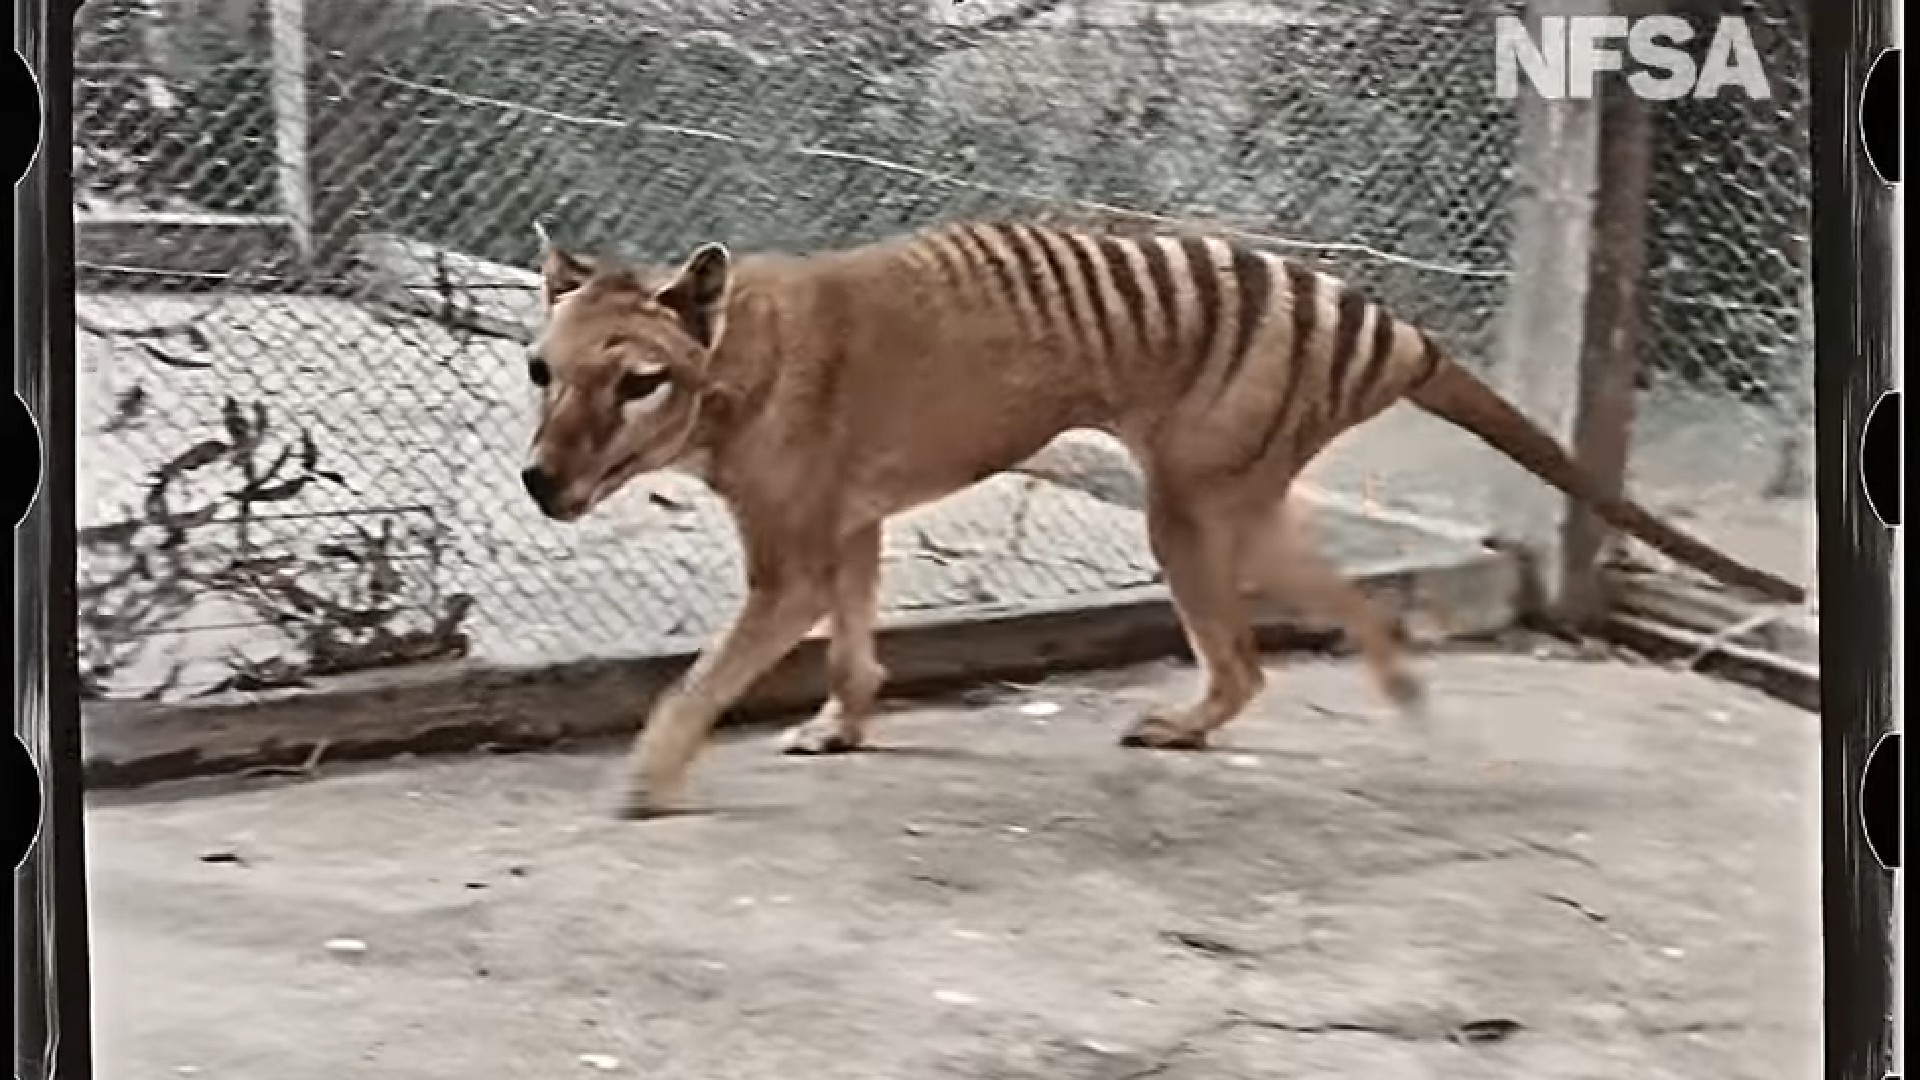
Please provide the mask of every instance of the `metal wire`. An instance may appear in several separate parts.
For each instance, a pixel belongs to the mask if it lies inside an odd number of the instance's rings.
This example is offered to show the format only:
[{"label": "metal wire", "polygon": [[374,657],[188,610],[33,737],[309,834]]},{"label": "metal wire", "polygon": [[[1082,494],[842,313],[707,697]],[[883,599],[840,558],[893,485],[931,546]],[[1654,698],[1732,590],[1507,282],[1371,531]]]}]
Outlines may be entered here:
[{"label": "metal wire", "polygon": [[[1209,223],[1262,244],[1316,255],[1471,357],[1490,349],[1508,279],[1515,115],[1491,88],[1492,0],[1298,0],[1264,5],[1066,1],[930,6],[914,0],[698,5],[663,0],[310,4],[296,27],[288,0],[92,0],[79,15],[74,128],[85,402],[82,520],[100,536],[80,556],[90,604],[85,632],[100,694],[184,693],[301,678],[317,652],[370,664],[469,651],[516,661],[673,647],[711,631],[736,598],[737,556],[723,514],[699,489],[634,492],[581,526],[557,527],[534,516],[514,481],[529,405],[519,362],[541,236],[666,261],[718,236],[739,249],[835,246],[962,215],[1012,212]],[[1743,432],[1774,441],[1805,424],[1807,180],[1804,31],[1797,15],[1748,4],[1776,95],[1770,102],[1678,102],[1664,115],[1653,216],[1652,382],[1710,401]],[[888,608],[1015,606],[1144,583],[1155,576],[1135,515],[1062,488],[997,480],[889,531]],[[236,565],[263,559],[330,569],[311,578],[326,611],[303,610],[287,591],[235,602]],[[169,480],[167,516],[148,506],[156,470],[209,439],[231,451]],[[269,506],[250,503],[246,486],[282,452],[284,480],[314,474]],[[267,434],[234,439],[222,417],[228,404],[267,411]],[[374,565],[405,566],[369,592]]]}]

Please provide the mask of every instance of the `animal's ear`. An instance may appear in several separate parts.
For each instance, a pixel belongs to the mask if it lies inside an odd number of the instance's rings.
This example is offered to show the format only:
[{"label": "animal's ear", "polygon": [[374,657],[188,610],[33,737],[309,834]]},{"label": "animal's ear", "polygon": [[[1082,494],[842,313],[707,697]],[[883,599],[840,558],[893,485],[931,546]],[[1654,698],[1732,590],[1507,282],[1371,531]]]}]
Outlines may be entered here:
[{"label": "animal's ear", "polygon": [[543,303],[550,307],[560,299],[584,285],[594,271],[594,264],[587,258],[566,252],[556,247],[550,247],[543,258],[541,265]]},{"label": "animal's ear", "polygon": [[725,305],[731,280],[731,258],[727,248],[719,243],[708,243],[694,251],[671,280],[656,292],[654,299],[677,316],[690,335],[704,347],[711,348],[718,342],[723,325]]}]

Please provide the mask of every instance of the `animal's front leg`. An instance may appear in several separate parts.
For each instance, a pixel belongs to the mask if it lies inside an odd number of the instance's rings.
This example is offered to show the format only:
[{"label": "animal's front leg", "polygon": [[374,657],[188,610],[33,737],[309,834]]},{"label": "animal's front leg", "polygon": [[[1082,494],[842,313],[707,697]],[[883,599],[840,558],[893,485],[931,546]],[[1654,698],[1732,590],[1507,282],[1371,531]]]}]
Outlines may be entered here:
[{"label": "animal's front leg", "polygon": [[750,685],[794,648],[826,611],[829,590],[823,574],[781,574],[777,580],[750,586],[744,605],[727,631],[696,660],[677,686],[657,703],[633,746],[621,808],[623,816],[640,817],[667,809],[677,796],[688,769],[720,715],[743,695]]}]

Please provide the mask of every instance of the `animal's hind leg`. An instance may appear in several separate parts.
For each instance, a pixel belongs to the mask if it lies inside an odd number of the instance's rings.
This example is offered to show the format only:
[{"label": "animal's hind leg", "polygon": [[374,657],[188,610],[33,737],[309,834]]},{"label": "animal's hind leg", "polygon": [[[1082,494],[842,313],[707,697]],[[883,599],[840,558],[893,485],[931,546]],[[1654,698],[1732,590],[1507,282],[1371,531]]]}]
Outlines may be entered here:
[{"label": "animal's hind leg", "polygon": [[821,754],[851,751],[862,745],[886,672],[877,657],[874,636],[876,621],[882,535],[882,524],[876,523],[858,530],[844,541],[836,557],[831,598],[828,656],[830,698],[815,716],[782,732],[782,748],[790,754]]},{"label": "animal's hind leg", "polygon": [[1167,583],[1205,682],[1199,699],[1187,705],[1155,708],[1133,725],[1122,738],[1123,745],[1160,749],[1203,749],[1211,732],[1238,715],[1265,685],[1239,582],[1239,547],[1245,535],[1245,524],[1230,507],[1229,499],[1188,497],[1173,484],[1157,481],[1149,494],[1148,523],[1151,546],[1166,575]]},{"label": "animal's hind leg", "polygon": [[1319,547],[1297,509],[1282,499],[1252,521],[1250,535],[1242,542],[1242,582],[1313,615],[1335,620],[1362,655],[1382,693],[1403,709],[1418,709],[1424,698],[1423,684],[1406,667],[1395,624],[1373,600],[1357,589]]}]

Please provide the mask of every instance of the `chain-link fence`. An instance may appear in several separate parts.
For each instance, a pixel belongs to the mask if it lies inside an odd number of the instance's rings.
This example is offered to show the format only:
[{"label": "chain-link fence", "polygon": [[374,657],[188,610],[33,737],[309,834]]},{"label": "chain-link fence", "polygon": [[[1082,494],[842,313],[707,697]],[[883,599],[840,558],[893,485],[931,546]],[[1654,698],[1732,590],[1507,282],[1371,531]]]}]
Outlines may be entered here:
[{"label": "chain-link fence", "polygon": [[[1263,4],[1117,0],[790,0],[712,5],[686,0],[93,0],[81,10],[75,103],[83,411],[82,661],[96,693],[158,695],[285,684],[309,675],[476,651],[506,661],[637,651],[704,637],[740,589],[732,534],[709,495],[663,481],[567,528],[537,518],[516,485],[530,407],[518,340],[532,311],[537,218],[560,240],[662,262],[716,237],[740,249],[836,246],[959,216],[1020,212],[1208,222],[1282,250],[1318,255],[1472,358],[1491,350],[1508,278],[1516,120],[1490,74],[1496,0],[1275,0]],[[1688,102],[1664,110],[1655,203],[1651,372],[1695,413],[1768,447],[1803,424],[1807,185],[1803,33],[1798,18],[1750,6],[1776,97]],[[1155,576],[1135,514],[1065,488],[1000,477],[890,531],[888,609],[1019,606],[1146,582]],[[1389,468],[1444,491],[1425,433],[1389,428],[1324,472],[1337,487]]]}]

